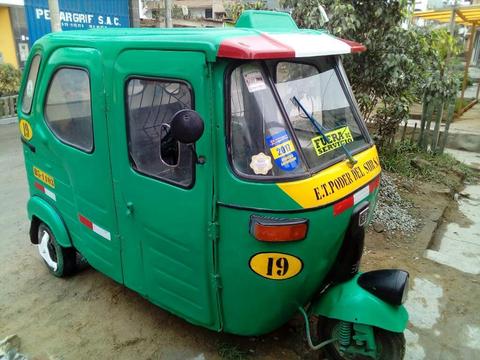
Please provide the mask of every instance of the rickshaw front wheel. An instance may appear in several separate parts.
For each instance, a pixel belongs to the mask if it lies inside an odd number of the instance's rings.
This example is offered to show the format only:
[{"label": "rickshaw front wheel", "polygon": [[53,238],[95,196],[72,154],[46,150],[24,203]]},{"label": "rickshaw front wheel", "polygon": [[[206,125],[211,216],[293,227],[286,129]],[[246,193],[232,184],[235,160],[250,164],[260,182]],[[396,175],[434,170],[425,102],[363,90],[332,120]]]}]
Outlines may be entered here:
[{"label": "rickshaw front wheel", "polygon": [[[341,352],[339,340],[327,345],[323,349],[324,354],[320,356],[320,360],[325,358],[332,360],[369,360],[373,359],[382,360],[403,360],[405,353],[405,338],[403,333],[397,333],[374,327],[373,329],[375,341],[376,351],[376,355],[366,355],[359,352],[349,353],[351,352]],[[324,317],[320,317],[318,323],[318,335],[321,342],[334,338],[339,338],[339,333],[341,330],[341,321]],[[352,336],[355,331],[352,328]],[[355,342],[352,338],[351,343]]]},{"label": "rickshaw front wheel", "polygon": [[76,252],[74,248],[65,248],[58,244],[52,231],[45,223],[41,223],[38,228],[38,237],[37,242],[40,255],[51,273],[57,277],[64,277],[73,274],[76,264]]}]

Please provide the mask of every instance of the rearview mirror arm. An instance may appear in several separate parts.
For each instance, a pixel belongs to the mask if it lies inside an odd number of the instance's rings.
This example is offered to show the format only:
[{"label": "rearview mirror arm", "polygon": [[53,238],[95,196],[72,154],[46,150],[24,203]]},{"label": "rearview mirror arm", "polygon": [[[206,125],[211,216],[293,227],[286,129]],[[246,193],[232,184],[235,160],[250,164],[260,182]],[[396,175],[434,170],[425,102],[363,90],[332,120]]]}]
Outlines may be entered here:
[{"label": "rearview mirror arm", "polygon": [[193,158],[194,163],[197,164],[201,165],[205,164],[206,160],[204,156],[198,156],[195,147],[193,143],[189,144],[187,144],[187,146],[190,150],[192,152]]}]

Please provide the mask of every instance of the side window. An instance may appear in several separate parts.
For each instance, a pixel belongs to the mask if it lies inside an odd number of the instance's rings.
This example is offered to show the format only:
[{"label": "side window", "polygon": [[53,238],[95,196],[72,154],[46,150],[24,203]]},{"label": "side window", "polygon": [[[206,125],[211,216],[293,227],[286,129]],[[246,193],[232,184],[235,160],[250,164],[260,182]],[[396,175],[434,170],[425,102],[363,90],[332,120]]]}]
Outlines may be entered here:
[{"label": "side window", "polygon": [[29,71],[26,85],[23,93],[22,104],[22,111],[24,114],[28,114],[31,112],[32,104],[36,83],[40,62],[40,55],[35,55],[32,60]]},{"label": "side window", "polygon": [[194,176],[194,167],[192,151],[187,145],[181,144],[173,139],[170,132],[170,123],[174,114],[183,109],[191,109],[193,105],[193,96],[190,86],[183,82],[167,80],[138,78],[131,78],[126,84],[126,98],[129,156],[132,166],[139,172],[152,177],[187,188],[193,186]]},{"label": "side window", "polygon": [[91,109],[90,84],[88,71],[76,68],[60,68],[54,75],[50,83],[45,106],[45,116],[47,124],[52,131],[62,142],[84,151],[89,152],[93,151],[93,131]]}]

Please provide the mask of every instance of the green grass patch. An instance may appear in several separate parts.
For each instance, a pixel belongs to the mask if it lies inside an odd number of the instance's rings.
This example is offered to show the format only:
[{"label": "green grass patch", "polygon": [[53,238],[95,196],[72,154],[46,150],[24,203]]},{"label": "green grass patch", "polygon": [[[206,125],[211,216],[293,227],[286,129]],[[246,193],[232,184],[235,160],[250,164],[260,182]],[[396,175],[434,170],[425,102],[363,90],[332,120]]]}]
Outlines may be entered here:
[{"label": "green grass patch", "polygon": [[465,108],[470,102],[474,100],[473,98],[463,99],[463,101],[459,98],[458,97],[455,101],[455,113],[459,113],[461,109]]},{"label": "green grass patch", "polygon": [[434,154],[421,149],[417,146],[408,142],[404,142],[394,146],[392,149],[381,151],[380,156],[383,169],[406,177],[412,179],[419,179],[425,181],[432,181],[443,184],[453,189],[457,189],[462,185],[462,181],[471,181],[475,175],[473,171],[466,165],[448,154]]}]

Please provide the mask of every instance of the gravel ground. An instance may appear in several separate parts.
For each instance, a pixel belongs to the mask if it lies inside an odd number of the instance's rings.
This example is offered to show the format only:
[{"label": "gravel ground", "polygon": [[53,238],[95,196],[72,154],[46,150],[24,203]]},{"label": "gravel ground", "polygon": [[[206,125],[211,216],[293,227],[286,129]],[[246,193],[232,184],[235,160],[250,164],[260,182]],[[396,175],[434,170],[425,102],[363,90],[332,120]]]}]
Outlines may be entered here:
[{"label": "gravel ground", "polygon": [[398,231],[404,234],[409,234],[415,231],[419,224],[412,216],[409,211],[412,207],[411,203],[405,200],[400,196],[397,185],[396,185],[392,176],[384,172],[383,172],[381,180],[379,196],[372,224],[374,230],[378,232],[387,231],[394,232]]}]

